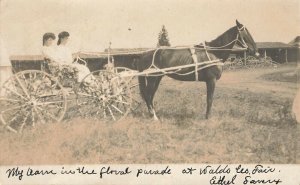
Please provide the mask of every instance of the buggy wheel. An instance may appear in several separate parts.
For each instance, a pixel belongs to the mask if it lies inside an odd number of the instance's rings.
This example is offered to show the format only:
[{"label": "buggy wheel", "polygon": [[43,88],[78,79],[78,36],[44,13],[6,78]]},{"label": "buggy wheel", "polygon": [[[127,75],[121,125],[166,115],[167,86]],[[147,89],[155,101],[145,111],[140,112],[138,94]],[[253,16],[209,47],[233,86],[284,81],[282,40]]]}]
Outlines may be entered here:
[{"label": "buggy wheel", "polygon": [[3,85],[0,90],[1,94],[0,101],[0,119],[4,127],[14,132],[22,132],[23,129],[28,126],[35,126],[35,124],[42,123],[59,122],[63,119],[66,109],[66,97],[63,88],[55,78],[44,72],[35,70],[27,70],[18,73],[9,78]]},{"label": "buggy wheel", "polygon": [[130,91],[132,100],[131,107],[132,111],[136,110],[141,104],[142,100],[141,99],[139,88],[139,84],[138,82],[136,74],[135,76],[136,71],[130,69],[125,67],[114,67],[113,69],[114,73],[116,73],[124,80],[128,87]]},{"label": "buggy wheel", "polygon": [[78,88],[77,93],[77,103],[81,116],[88,118],[95,118],[102,121],[115,122],[120,120],[128,114],[131,109],[131,105],[132,101],[131,92],[128,86],[126,81],[117,74],[113,72],[104,70],[100,70],[91,73],[83,79]]}]

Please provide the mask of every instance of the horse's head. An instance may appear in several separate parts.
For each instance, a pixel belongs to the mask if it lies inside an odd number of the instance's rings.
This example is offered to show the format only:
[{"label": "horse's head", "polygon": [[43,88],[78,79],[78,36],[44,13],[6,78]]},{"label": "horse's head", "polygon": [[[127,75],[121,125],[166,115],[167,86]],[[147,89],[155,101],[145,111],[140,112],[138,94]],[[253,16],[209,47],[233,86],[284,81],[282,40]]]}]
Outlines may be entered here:
[{"label": "horse's head", "polygon": [[238,32],[238,44],[242,47],[246,47],[248,51],[250,54],[254,54],[258,57],[259,55],[256,44],[253,38],[250,33],[244,25],[238,22],[238,20],[236,20],[236,25]]}]

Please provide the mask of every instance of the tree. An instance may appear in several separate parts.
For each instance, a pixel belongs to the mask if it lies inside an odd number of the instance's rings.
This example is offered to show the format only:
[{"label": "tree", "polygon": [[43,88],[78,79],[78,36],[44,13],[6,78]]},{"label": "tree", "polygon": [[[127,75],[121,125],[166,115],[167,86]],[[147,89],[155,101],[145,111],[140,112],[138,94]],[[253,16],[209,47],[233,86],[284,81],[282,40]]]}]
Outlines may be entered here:
[{"label": "tree", "polygon": [[168,33],[164,25],[163,24],[162,29],[159,34],[158,36],[158,40],[157,47],[162,46],[170,46],[169,38],[168,37]]}]

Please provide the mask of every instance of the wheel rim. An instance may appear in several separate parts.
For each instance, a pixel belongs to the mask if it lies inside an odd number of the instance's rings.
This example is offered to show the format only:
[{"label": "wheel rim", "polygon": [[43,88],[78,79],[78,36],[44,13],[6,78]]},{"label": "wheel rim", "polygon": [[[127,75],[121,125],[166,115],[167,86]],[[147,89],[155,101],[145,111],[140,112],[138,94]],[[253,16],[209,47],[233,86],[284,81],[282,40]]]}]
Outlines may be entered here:
[{"label": "wheel rim", "polygon": [[63,88],[55,78],[42,71],[29,70],[27,71],[20,72],[14,75],[4,83],[0,90],[1,94],[0,101],[0,119],[2,123],[8,129],[14,132],[21,132],[27,126],[34,126],[39,123],[59,122],[62,120],[66,110],[66,99],[65,94]]}]

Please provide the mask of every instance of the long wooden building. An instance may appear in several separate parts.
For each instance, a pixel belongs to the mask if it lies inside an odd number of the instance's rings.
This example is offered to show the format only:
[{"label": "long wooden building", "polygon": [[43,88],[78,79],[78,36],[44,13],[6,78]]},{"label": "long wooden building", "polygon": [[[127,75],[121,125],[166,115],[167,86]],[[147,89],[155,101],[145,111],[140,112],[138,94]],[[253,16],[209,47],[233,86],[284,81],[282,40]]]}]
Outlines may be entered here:
[{"label": "long wooden building", "polygon": [[[292,62],[300,62],[300,36],[298,36],[288,44],[280,42],[257,42],[258,51],[262,57],[271,57],[275,61],[279,63]],[[44,58],[40,55],[19,55],[17,56],[11,56],[11,61],[13,66],[14,72],[29,69],[40,69]],[[129,49],[125,48],[121,48],[119,49],[112,49],[111,52],[116,52],[121,54],[118,56],[114,56],[115,61],[117,62],[117,66],[122,66],[127,67],[134,68],[135,62],[137,57],[139,53],[151,49],[149,48],[133,48]],[[107,51],[102,52],[80,53],[79,52],[79,56],[84,59],[87,60],[88,66],[91,71],[98,70],[103,68],[107,61]],[[232,53],[241,57],[245,57],[248,55],[246,51],[240,50],[240,48],[234,48]],[[133,53],[130,55],[124,55],[124,53]]]},{"label": "long wooden building", "polygon": [[295,62],[299,61],[299,48],[290,44],[286,44],[281,42],[257,42],[258,51],[262,57],[266,57],[268,56],[272,58],[272,60],[273,60],[279,63],[291,62]]}]

